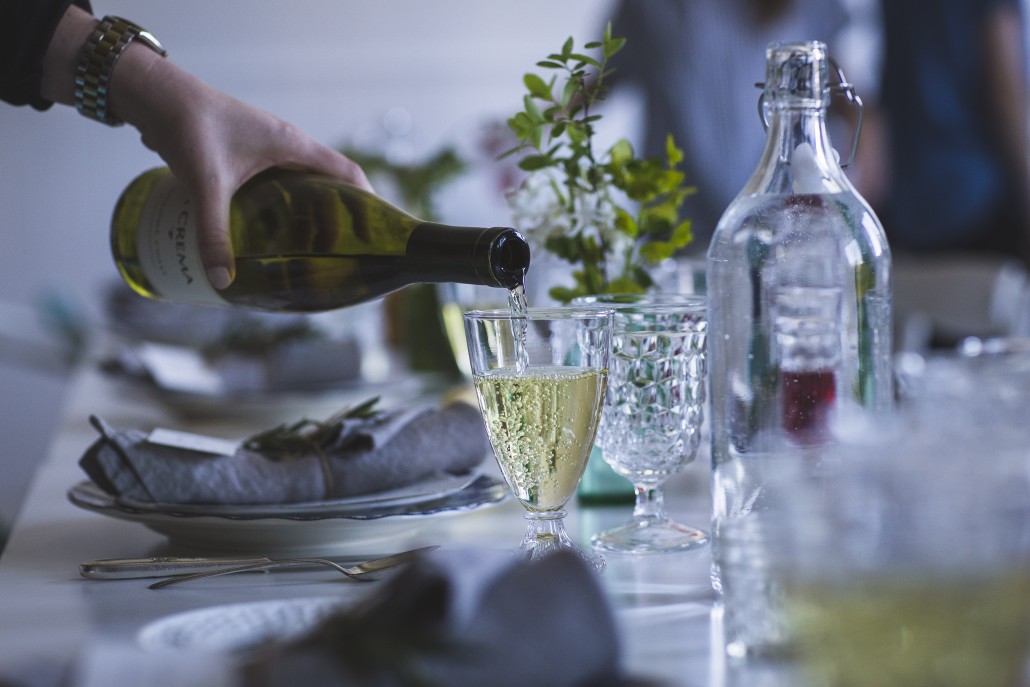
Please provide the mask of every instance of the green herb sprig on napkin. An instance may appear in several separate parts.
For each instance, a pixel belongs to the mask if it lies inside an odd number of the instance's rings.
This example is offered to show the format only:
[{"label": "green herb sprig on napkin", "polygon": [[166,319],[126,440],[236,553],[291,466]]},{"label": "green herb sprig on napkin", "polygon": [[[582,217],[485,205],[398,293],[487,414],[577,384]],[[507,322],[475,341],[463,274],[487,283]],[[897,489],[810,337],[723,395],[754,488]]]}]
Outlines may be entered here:
[{"label": "green herb sprig on napkin", "polygon": [[321,422],[305,418],[292,423],[284,423],[246,438],[243,443],[244,448],[258,452],[271,460],[286,462],[303,457],[310,452],[317,456],[325,479],[327,498],[333,493],[335,485],[333,475],[326,450],[341,431],[346,421],[356,419],[374,419],[382,415],[384,411],[375,408],[381,397],[375,396],[355,406],[343,409]]}]

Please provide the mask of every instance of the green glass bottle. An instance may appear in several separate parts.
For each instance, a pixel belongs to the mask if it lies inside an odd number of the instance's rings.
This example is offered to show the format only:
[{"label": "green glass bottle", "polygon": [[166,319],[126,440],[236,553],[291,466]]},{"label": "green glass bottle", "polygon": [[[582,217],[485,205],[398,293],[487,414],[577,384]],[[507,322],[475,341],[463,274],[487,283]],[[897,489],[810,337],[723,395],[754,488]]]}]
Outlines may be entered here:
[{"label": "green glass bottle", "polygon": [[440,282],[480,284],[510,289],[522,284],[529,265],[529,246],[515,229],[459,227],[419,220],[373,194],[331,177],[275,167],[256,176],[240,188],[231,201],[230,231],[237,275],[228,289],[216,290],[207,282],[197,247],[193,201],[165,167],[140,174],[124,191],[114,211],[111,236],[113,256],[122,276],[137,293],[152,298],[207,305],[233,306],[268,311],[316,312],[340,308],[378,297],[410,284]]}]

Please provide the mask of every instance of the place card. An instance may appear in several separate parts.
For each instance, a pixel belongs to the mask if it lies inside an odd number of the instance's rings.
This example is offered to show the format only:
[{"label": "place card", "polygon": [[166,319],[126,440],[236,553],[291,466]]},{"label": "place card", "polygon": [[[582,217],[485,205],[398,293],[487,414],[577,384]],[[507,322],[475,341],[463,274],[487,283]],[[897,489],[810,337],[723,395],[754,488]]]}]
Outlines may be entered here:
[{"label": "place card", "polygon": [[224,394],[226,390],[222,379],[218,374],[199,352],[184,347],[149,342],[139,345],[137,352],[140,360],[159,387],[167,390],[212,395]]},{"label": "place card", "polygon": [[222,456],[230,456],[235,454],[239,447],[239,442],[198,434],[163,428],[156,428],[150,432],[146,440],[150,443],[201,453]]}]

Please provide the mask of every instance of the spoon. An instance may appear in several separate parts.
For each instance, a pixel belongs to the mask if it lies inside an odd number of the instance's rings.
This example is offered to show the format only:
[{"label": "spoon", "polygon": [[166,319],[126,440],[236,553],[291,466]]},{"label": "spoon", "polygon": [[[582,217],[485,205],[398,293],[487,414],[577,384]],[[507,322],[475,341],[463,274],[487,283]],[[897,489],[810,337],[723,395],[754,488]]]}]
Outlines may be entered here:
[{"label": "spoon", "polygon": [[273,560],[252,564],[232,566],[214,570],[171,577],[149,585],[148,589],[158,589],[183,582],[247,571],[264,570],[295,565],[319,565],[331,568],[349,578],[360,581],[371,581],[379,578],[379,573],[390,568],[405,564],[425,553],[438,549],[440,546],[428,546],[407,551],[345,567],[331,560],[323,558],[297,558]]}]

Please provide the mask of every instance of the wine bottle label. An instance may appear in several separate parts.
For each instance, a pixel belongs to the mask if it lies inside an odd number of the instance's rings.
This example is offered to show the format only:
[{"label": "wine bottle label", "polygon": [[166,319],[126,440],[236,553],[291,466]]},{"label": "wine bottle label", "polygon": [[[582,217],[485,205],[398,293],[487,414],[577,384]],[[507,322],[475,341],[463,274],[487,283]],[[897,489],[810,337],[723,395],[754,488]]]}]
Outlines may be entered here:
[{"label": "wine bottle label", "polygon": [[192,200],[172,176],[168,174],[155,184],[143,206],[137,233],[137,249],[140,265],[154,290],[167,300],[204,305],[226,306],[226,302],[210,284],[201,261],[197,237],[195,208]]}]

